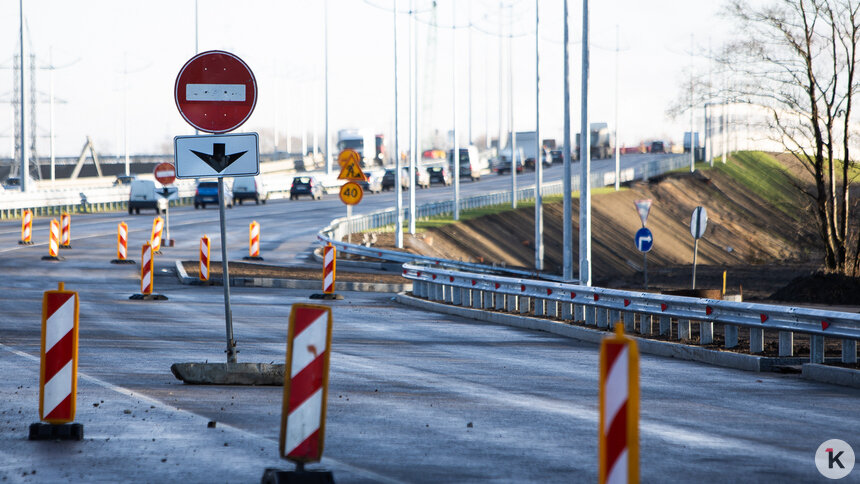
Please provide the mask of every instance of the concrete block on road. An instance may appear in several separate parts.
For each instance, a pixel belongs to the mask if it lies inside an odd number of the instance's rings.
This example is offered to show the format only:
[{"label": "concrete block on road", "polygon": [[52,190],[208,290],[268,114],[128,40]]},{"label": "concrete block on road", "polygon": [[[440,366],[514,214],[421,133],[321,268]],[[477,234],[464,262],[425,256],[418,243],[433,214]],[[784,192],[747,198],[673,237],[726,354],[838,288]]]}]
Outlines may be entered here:
[{"label": "concrete block on road", "polygon": [[177,379],[181,380],[185,383],[191,384],[230,385],[283,385],[285,369],[284,364],[244,363],[174,363],[171,367],[171,371]]}]

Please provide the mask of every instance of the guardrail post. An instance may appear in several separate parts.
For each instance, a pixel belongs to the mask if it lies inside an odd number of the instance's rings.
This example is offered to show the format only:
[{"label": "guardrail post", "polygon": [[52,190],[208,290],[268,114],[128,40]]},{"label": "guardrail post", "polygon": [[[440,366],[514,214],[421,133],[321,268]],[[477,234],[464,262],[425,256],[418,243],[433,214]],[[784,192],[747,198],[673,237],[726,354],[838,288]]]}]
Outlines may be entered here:
[{"label": "guardrail post", "polygon": [[493,301],[494,295],[494,293],[490,291],[484,291],[483,294],[483,308],[485,309],[489,309],[494,307]]},{"label": "guardrail post", "polygon": [[482,291],[475,289],[471,289],[471,307],[477,309],[481,309],[482,305],[483,299]]},{"label": "guardrail post", "polygon": [[546,314],[545,307],[546,300],[540,298],[536,298],[534,306],[534,316],[543,316]]},{"label": "guardrail post", "polygon": [[413,287],[415,294],[419,297],[425,298],[426,296],[426,284],[428,284],[424,281],[416,280],[414,283],[414,287]]},{"label": "guardrail post", "polygon": [[608,328],[609,324],[607,319],[608,315],[608,309],[600,307],[595,307],[597,324],[598,328]]},{"label": "guardrail post", "polygon": [[824,337],[820,335],[816,335],[812,334],[814,335],[810,335],[810,363],[816,363],[820,364],[824,362]]},{"label": "guardrail post", "polygon": [[621,311],[619,310],[613,309],[609,309],[608,312],[608,317],[609,325],[612,326],[617,322],[621,322]]},{"label": "guardrail post", "polygon": [[662,316],[661,314],[659,321],[659,334],[664,335],[671,339],[671,320],[669,316]]},{"label": "guardrail post", "polygon": [[649,335],[647,334],[652,334],[652,315],[643,313],[639,314],[639,333]]},{"label": "guardrail post", "polygon": [[622,318],[624,326],[625,333],[633,333],[635,329],[634,313],[627,311],[622,313]]},{"label": "guardrail post", "polygon": [[713,322],[707,321],[699,321],[700,331],[700,344],[713,344],[713,328],[714,330]]},{"label": "guardrail post", "polygon": [[856,340],[842,339],[842,363],[857,363],[857,349]]},{"label": "guardrail post", "polygon": [[452,286],[451,295],[452,293],[451,300],[452,304],[457,305],[462,305],[462,289],[458,287],[454,286]]},{"label": "guardrail post", "polygon": [[793,332],[781,331],[779,333],[779,357],[789,357],[794,356],[793,339]]},{"label": "guardrail post", "polygon": [[733,325],[725,324],[724,326],[725,342],[725,348],[728,349],[734,348],[738,346],[738,327]]},{"label": "guardrail post", "polygon": [[567,321],[573,319],[573,303],[561,303],[561,319]]},{"label": "guardrail post", "polygon": [[595,318],[595,307],[588,305],[583,305],[584,320],[586,325],[592,326],[596,325]]},{"label": "guardrail post", "polygon": [[582,305],[573,305],[573,319],[576,321],[585,321],[586,319],[585,312],[586,306]]},{"label": "guardrail post", "polygon": [[679,318],[678,323],[678,334],[679,340],[689,340],[691,337],[691,321],[687,319],[680,320]]},{"label": "guardrail post", "polygon": [[548,317],[555,318],[558,316],[558,305],[557,301],[553,300],[546,300],[545,308],[546,310],[546,314]]},{"label": "guardrail post", "polygon": [[505,308],[505,295],[500,293],[496,293],[494,296],[494,301],[495,303],[494,308],[497,310],[504,310]]},{"label": "guardrail post", "polygon": [[518,303],[519,309],[520,314],[527,314],[530,310],[531,302],[531,298],[520,295]]},{"label": "guardrail post", "polygon": [[518,297],[514,295],[506,295],[506,310],[509,312],[518,312]]},{"label": "guardrail post", "polygon": [[464,288],[459,288],[460,296],[460,305],[468,307],[471,306],[471,290]]},{"label": "guardrail post", "polygon": [[764,330],[759,328],[750,328],[750,354],[759,354],[764,352]]},{"label": "guardrail post", "polygon": [[435,292],[435,296],[436,294],[435,300],[438,301],[444,302],[445,298],[445,286],[442,284],[436,283],[438,284],[434,284]]}]

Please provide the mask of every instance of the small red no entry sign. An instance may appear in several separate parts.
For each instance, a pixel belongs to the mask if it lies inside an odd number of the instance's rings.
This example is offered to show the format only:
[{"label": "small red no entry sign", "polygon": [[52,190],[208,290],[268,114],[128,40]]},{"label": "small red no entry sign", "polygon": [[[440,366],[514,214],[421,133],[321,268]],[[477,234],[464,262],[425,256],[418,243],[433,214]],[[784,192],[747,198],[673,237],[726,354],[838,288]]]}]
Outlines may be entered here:
[{"label": "small red no entry sign", "polygon": [[210,133],[226,133],[239,127],[249,118],[255,107],[257,96],[257,87],[255,78],[250,68],[238,57],[228,52],[215,50],[201,53],[191,58],[180,70],[175,83],[175,102],[180,113],[189,124],[198,130]]}]

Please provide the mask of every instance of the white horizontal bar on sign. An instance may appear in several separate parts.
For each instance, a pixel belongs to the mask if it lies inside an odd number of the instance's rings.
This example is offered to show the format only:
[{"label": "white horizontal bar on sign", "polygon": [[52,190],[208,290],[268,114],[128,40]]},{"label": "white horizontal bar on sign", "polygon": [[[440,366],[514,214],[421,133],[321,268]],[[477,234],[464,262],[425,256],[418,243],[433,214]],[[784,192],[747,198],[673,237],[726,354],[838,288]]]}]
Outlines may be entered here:
[{"label": "white horizontal bar on sign", "polygon": [[186,101],[223,101],[244,102],[246,98],[245,84],[186,84]]}]

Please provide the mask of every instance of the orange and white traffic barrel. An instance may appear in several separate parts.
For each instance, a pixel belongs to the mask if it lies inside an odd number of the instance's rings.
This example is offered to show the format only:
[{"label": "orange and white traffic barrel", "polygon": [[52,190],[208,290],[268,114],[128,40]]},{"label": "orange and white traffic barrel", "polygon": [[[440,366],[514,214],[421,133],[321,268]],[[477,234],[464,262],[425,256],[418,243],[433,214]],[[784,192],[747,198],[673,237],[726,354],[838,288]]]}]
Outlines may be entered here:
[{"label": "orange and white traffic barrel", "polygon": [[77,292],[64,290],[64,284],[60,282],[57,290],[44,291],[42,303],[42,318],[39,410],[40,419],[50,425],[37,423],[30,426],[30,440],[36,440],[60,438],[82,440],[83,436],[83,429],[81,425],[67,426],[62,425],[73,421],[75,416],[78,348],[78,330],[79,300]]},{"label": "orange and white traffic barrel", "polygon": [[23,211],[21,231],[21,238],[18,243],[21,245],[32,245],[32,227],[33,215],[31,210],[27,209]]},{"label": "orange and white traffic barrel", "polygon": [[297,463],[298,468],[302,470],[305,463],[320,461],[323,453],[325,429],[327,395],[332,324],[332,313],[330,307],[304,304],[293,304],[291,311],[288,330],[282,413],[279,444],[280,456]]},{"label": "orange and white traffic barrel", "polygon": [[60,248],[69,249],[71,248],[71,237],[70,232],[71,218],[69,212],[63,212],[61,215],[61,231]]},{"label": "orange and white traffic barrel", "polygon": [[118,224],[117,235],[117,258],[111,261],[111,263],[118,264],[133,264],[134,260],[127,259],[128,233],[128,227],[125,222],[121,222]]},{"label": "orange and white traffic barrel", "polygon": [[615,325],[615,334],[602,340],[600,352],[599,423],[599,483],[639,483],[639,437],[638,433],[639,407],[639,356],[636,341],[624,335],[623,322]]},{"label": "orange and white traffic barrel", "polygon": [[336,271],[336,248],[329,243],[323,249],[323,294],[333,294],[334,292]]},{"label": "orange and white traffic barrel", "polygon": [[260,224],[255,221],[252,221],[249,226],[249,256],[244,257],[245,260],[264,260],[260,255]]},{"label": "orange and white traffic barrel", "polygon": [[163,231],[164,227],[164,219],[159,216],[153,220],[150,243],[151,244],[153,253],[159,254],[162,242]]},{"label": "orange and white traffic barrel", "polygon": [[207,282],[210,276],[210,240],[208,236],[204,235],[200,240],[199,265],[199,277],[200,281]]}]

